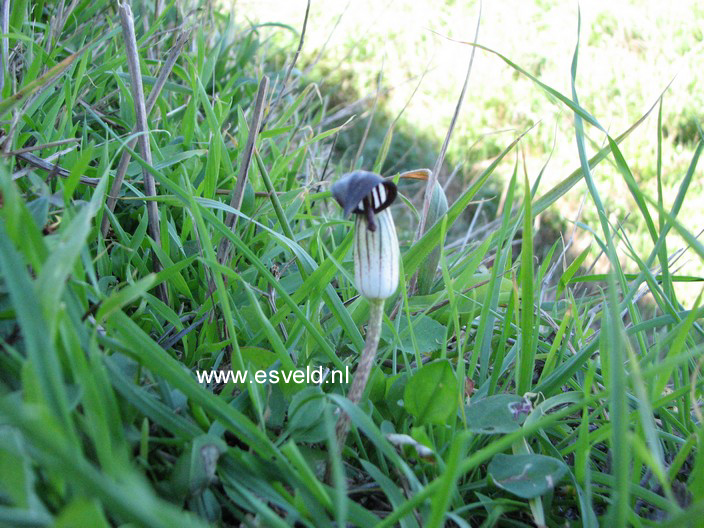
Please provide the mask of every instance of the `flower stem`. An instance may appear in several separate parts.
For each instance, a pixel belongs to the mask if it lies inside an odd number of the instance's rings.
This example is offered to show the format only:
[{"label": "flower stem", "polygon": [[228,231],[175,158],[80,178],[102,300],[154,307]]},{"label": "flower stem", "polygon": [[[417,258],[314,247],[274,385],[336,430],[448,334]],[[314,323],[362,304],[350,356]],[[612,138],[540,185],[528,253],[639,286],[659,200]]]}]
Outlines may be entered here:
[{"label": "flower stem", "polygon": [[365,388],[374,362],[382,328],[384,300],[381,299],[370,300],[370,311],[369,322],[367,330],[365,346],[358,364],[354,379],[348,393],[348,398],[351,402],[356,404],[360,401]]},{"label": "flower stem", "polygon": [[[367,330],[365,346],[362,352],[353,381],[348,393],[348,399],[354,404],[359,403],[364,392],[375,359],[382,327],[385,299],[369,299],[370,307],[369,323]],[[340,454],[343,449],[349,428],[350,416],[343,412],[337,421],[336,430],[337,443]],[[326,481],[331,481],[326,476]],[[328,465],[328,472],[331,466]]]}]

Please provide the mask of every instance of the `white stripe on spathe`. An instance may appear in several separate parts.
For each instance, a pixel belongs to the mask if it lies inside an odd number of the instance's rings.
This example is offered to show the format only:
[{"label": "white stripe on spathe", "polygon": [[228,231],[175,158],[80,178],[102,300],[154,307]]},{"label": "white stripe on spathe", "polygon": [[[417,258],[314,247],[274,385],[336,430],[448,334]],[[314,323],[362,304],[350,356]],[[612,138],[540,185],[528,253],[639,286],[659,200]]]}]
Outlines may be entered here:
[{"label": "white stripe on spathe", "polygon": [[355,284],[360,294],[369,299],[386,299],[395,293],[399,283],[400,253],[393,219],[389,207],[376,214],[377,224],[376,231],[367,230],[368,222],[365,215],[357,215],[355,223],[355,232],[354,259],[355,268],[354,272]]},{"label": "white stripe on spathe", "polygon": [[377,186],[375,190],[377,190],[379,197],[379,201],[377,205],[377,208],[382,206],[381,205],[386,201],[386,190],[384,185],[382,184],[381,184]]},{"label": "white stripe on spathe", "polygon": [[[371,194],[372,199],[371,201],[375,210],[380,208],[383,205],[387,198],[387,194],[384,185],[381,184],[376,187],[372,189]],[[363,200],[357,204],[357,210],[364,211],[365,209]]]}]

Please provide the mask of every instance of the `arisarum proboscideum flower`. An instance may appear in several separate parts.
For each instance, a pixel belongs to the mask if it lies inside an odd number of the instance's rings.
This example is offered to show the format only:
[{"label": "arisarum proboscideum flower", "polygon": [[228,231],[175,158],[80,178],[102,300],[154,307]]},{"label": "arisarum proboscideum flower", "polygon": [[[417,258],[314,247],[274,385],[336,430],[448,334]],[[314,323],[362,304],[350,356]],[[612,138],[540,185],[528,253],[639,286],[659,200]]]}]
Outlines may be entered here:
[{"label": "arisarum proboscideum flower", "polygon": [[[374,173],[365,171],[356,171],[345,175],[332,186],[332,194],[347,215],[355,213],[354,266],[355,284],[360,294],[369,301],[370,309],[369,324],[367,329],[365,347],[360,357],[354,379],[347,398],[354,404],[360,401],[373,365],[381,332],[384,302],[398,289],[400,260],[398,241],[392,215],[389,207],[398,195],[395,184]],[[336,428],[338,444],[341,448],[344,444],[349,424],[349,417],[342,413]]]},{"label": "arisarum proboscideum flower", "polygon": [[355,285],[362,296],[370,300],[384,300],[395,293],[399,282],[399,248],[393,219],[389,207],[397,195],[396,185],[374,173],[365,171],[355,171],[344,176],[332,186],[332,194],[343,208],[345,215],[355,214],[354,270]]}]

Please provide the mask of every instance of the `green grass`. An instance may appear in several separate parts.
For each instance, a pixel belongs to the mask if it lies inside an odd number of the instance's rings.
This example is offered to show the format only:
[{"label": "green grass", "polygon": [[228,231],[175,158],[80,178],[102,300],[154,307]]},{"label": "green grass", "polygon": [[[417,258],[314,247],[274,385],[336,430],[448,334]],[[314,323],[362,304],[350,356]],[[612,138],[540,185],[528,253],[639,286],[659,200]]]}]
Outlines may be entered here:
[{"label": "green grass", "polygon": [[[697,526],[704,504],[702,401],[703,307],[682,304],[676,284],[700,292],[702,277],[682,275],[673,261],[672,234],[689,243],[690,257],[704,263],[704,247],[681,221],[692,195],[704,142],[698,129],[684,175],[674,184],[664,177],[666,97],[621,132],[602,125],[610,120],[580,101],[579,45],[574,49],[570,91],[559,91],[532,69],[486,48],[481,52],[503,64],[574,118],[568,141],[576,150],[571,169],[554,184],[524,165],[520,150],[538,129],[526,127],[510,139],[495,138],[499,149],[418,241],[412,239],[423,201],[410,179],[398,179],[403,199],[392,209],[401,226],[402,280],[398,294],[387,302],[381,343],[365,397],[358,406],[348,401],[344,384],[198,383],[196,370],[353,369],[364,342],[368,307],[352,283],[351,228],[326,190],[355,157],[334,146],[353,144],[360,132],[325,122],[340,94],[319,89],[295,69],[282,89],[297,41],[282,49],[264,33],[296,34],[290,26],[246,26],[208,7],[184,16],[178,4],[168,4],[160,16],[135,6],[137,42],[147,98],[183,25],[192,31],[148,117],[150,155],[135,144],[135,99],[116,5],[84,1],[60,24],[55,3],[21,4],[10,20],[10,65],[0,103],[3,150],[0,171],[0,526],[347,526]],[[578,226],[593,236],[596,250],[569,257],[569,240],[551,240],[543,251],[535,247],[536,216],[559,208],[568,191],[584,180],[597,216]],[[593,171],[606,162],[614,165],[649,244],[644,249],[608,215],[612,198],[596,184]],[[657,128],[651,133],[657,192],[651,194],[636,176],[622,146],[657,108]],[[464,242],[463,218],[501,171],[510,172],[504,207]],[[369,126],[378,151],[359,160],[365,169],[394,167],[396,128],[383,119]],[[228,206],[250,139],[254,147],[240,206]],[[122,156],[131,157],[114,211],[105,205]],[[334,448],[337,412],[349,414],[352,427],[342,454]],[[261,126],[250,130],[258,92],[266,95]],[[146,201],[156,205],[161,240],[153,240]],[[421,294],[407,287],[418,270],[425,272]],[[608,264],[606,272],[588,267],[599,250]],[[156,196],[148,197],[142,183],[149,174],[156,181]],[[32,154],[65,170],[40,170]],[[221,243],[232,247],[229,261],[217,256]],[[226,223],[227,213],[239,217],[234,231]],[[604,35],[615,23],[604,17]],[[331,485],[322,479],[329,464]]]},{"label": "green grass", "polygon": [[[311,23],[307,28],[301,68],[337,104],[341,93],[352,100],[375,95],[380,71],[382,93],[363,156],[374,160],[386,127],[403,110],[390,150],[395,154],[384,167],[385,174],[421,166],[432,167],[454,109],[470,50],[456,41],[472,40],[479,2],[408,0],[390,4],[359,0],[345,9],[348,0],[332,0],[311,5]],[[616,3],[598,0],[582,7],[580,101],[612,135],[630,127],[670,84],[663,108],[662,176],[668,193],[677,186],[699,139],[697,124],[703,120],[701,86],[704,81],[700,1],[684,0],[671,7],[654,0],[626,0]],[[576,165],[572,112],[552,97],[546,97],[526,76],[479,49],[463,112],[455,128],[443,171],[444,179],[457,169],[447,193],[455,197],[502,149],[513,133],[535,125],[535,129],[522,142],[520,151],[531,174],[536,174],[549,157],[551,162],[542,180],[545,189],[555,186]],[[575,40],[577,4],[547,0],[504,0],[499,6],[484,5],[479,43],[499,52],[563,94],[570,96],[570,66]],[[627,214],[633,209],[628,187],[611,158],[595,170],[596,186],[602,194],[611,193],[607,209],[628,227],[630,242],[639,253],[648,251],[650,240],[643,217]],[[632,173],[644,192],[656,196],[655,112],[647,122],[637,128],[622,147]],[[581,185],[539,217],[536,226],[536,255],[543,257],[558,231],[568,232],[587,190]],[[244,20],[268,20],[274,4],[278,19],[300,29],[304,2],[251,2],[235,13]],[[481,211],[489,220],[495,216],[512,171],[510,166],[499,167],[478,196],[486,201]],[[347,137],[341,137],[336,144],[348,162],[357,150],[371,104],[354,107],[361,118]],[[695,185],[683,210],[685,225],[695,233],[703,221],[698,203],[702,198],[702,189]],[[584,140],[590,156],[605,144],[598,130],[587,127]],[[580,216],[589,226],[600,223],[596,207],[587,199]],[[704,269],[698,259],[679,260],[685,274],[703,275]],[[273,30],[265,35],[294,47],[296,35]],[[580,252],[593,240],[582,230],[577,230],[573,247]],[[697,292],[675,283],[679,298],[691,305]],[[670,237],[672,250],[686,245],[679,235]],[[623,266],[629,274],[638,270],[636,264],[624,259]],[[609,266],[605,258],[595,268],[603,273]],[[457,230],[466,229],[472,217],[469,213]],[[310,66],[324,45],[322,60]]]}]

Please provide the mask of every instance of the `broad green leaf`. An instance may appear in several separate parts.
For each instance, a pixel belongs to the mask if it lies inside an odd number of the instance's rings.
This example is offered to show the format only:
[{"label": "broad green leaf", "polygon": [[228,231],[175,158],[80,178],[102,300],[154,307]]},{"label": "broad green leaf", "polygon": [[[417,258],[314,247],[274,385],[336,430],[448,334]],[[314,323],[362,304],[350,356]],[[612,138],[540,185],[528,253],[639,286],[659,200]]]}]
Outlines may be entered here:
[{"label": "broad green leaf", "polygon": [[188,448],[175,463],[172,478],[173,491],[180,497],[186,497],[200,494],[212,483],[216,480],[216,471],[218,459],[227,450],[227,446],[223,440],[212,435],[201,435],[194,439]]},{"label": "broad green leaf", "polygon": [[404,390],[404,403],[406,408],[420,423],[445,424],[453,417],[457,409],[459,393],[458,381],[449,361],[445,360],[440,360],[420,367],[409,379]]},{"label": "broad green leaf", "polygon": [[508,455],[500,453],[494,456],[487,469],[489,475],[496,486],[524,499],[531,499],[542,495],[553,489],[566,473],[568,469],[562,461],[552,457],[534,454]]},{"label": "broad green leaf", "polygon": [[326,438],[325,426],[323,418],[324,408],[328,403],[319,387],[307,387],[294,395],[290,404],[288,413],[289,415],[288,430],[292,437],[299,441],[306,442],[320,442]]},{"label": "broad green leaf", "polygon": [[467,425],[469,430],[478,434],[499,434],[508,433],[518,430],[530,411],[530,407],[524,407],[524,399],[518,395],[506,394],[498,394],[476,401],[472,401],[467,410]]},{"label": "broad green leaf", "polygon": [[[437,350],[442,346],[445,332],[445,326],[428,316],[422,314],[411,317],[411,327],[408,326],[408,318],[401,317],[398,332],[401,341],[397,345],[401,350],[412,356],[416,351],[413,345],[413,340],[411,336],[411,331],[414,335],[418,354],[428,354]],[[390,328],[384,326],[382,330],[382,339],[389,343],[394,343],[394,336]]]}]

